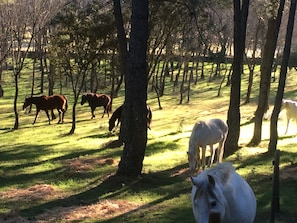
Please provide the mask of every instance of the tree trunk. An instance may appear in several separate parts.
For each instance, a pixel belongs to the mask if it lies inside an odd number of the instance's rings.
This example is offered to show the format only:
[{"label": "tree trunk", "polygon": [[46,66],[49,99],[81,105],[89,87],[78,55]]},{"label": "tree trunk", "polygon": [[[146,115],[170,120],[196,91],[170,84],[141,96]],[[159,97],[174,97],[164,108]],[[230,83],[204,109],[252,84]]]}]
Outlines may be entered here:
[{"label": "tree trunk", "polygon": [[245,46],[246,27],[246,23],[248,15],[249,4],[249,0],[243,0],[241,5],[241,0],[233,0],[234,8],[234,52],[233,71],[231,79],[231,87],[230,100],[228,112],[227,123],[229,127],[229,131],[227,137],[225,147],[229,150],[226,150],[226,155],[231,154],[238,150],[238,143],[240,132],[240,101],[241,79],[243,57]]},{"label": "tree trunk", "polygon": [[256,52],[258,47],[259,39],[259,33],[263,28],[263,20],[262,18],[258,19],[258,23],[256,29],[253,45],[252,50],[252,56],[250,61],[246,55],[246,60],[248,64],[249,72],[249,76],[247,92],[246,97],[245,104],[250,103],[250,97],[253,84],[254,75],[254,71],[256,63]]},{"label": "tree trunk", "polygon": [[18,81],[19,73],[14,73],[15,87],[14,105],[14,106],[15,119],[14,128],[12,129],[17,130],[19,126],[19,116],[17,106],[18,93],[19,93]]},{"label": "tree trunk", "polygon": [[275,151],[276,149],[278,135],[277,130],[277,122],[278,118],[281,108],[283,95],[286,82],[286,78],[287,70],[290,54],[291,43],[293,30],[294,26],[294,22],[296,7],[296,0],[291,0],[291,4],[290,9],[288,22],[287,29],[285,44],[282,63],[281,66],[280,76],[277,93],[275,101],[275,105],[273,111],[270,124],[270,140],[268,150],[271,151]]},{"label": "tree trunk", "polygon": [[126,34],[124,28],[123,20],[122,16],[121,5],[120,0],[113,0],[114,8],[114,13],[116,24],[117,32],[117,36],[119,44],[120,65],[121,73],[119,81],[115,91],[117,96],[117,94],[123,81],[123,77],[125,77],[127,73],[127,60],[128,56],[127,45]]},{"label": "tree trunk", "polygon": [[74,134],[76,127],[76,109],[77,101],[78,101],[75,97],[75,100],[73,104],[72,113],[72,124],[71,128],[69,132],[69,134]]},{"label": "tree trunk", "polygon": [[265,113],[268,109],[268,101],[270,89],[271,77],[271,73],[277,41],[279,30],[280,25],[285,1],[283,0],[280,3],[277,17],[269,19],[268,24],[268,28],[266,36],[266,42],[265,42],[263,55],[261,63],[261,69],[260,90],[259,95],[258,106],[255,113],[255,117],[254,134],[248,146],[254,146],[258,145],[261,141],[262,131],[262,123],[263,117]]},{"label": "tree trunk", "polygon": [[122,116],[122,122],[120,136],[124,143],[124,147],[123,151],[117,172],[118,175],[131,176],[137,176],[141,174],[147,139],[147,108],[146,104],[147,96],[147,63],[146,59],[148,34],[148,0],[132,0],[132,6],[131,29],[128,71],[125,81],[125,99]]}]

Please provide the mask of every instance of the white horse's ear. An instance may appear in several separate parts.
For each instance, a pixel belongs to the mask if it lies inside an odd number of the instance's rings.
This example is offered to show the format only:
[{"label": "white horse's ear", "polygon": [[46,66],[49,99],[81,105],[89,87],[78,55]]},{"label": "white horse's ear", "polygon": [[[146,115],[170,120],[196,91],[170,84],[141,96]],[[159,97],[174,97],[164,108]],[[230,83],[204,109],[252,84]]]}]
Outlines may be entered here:
[{"label": "white horse's ear", "polygon": [[213,186],[215,186],[215,181],[213,177],[214,176],[208,175],[207,174],[208,178],[208,182]]},{"label": "white horse's ear", "polygon": [[193,185],[196,186],[197,186],[198,182],[196,182],[195,177],[191,176],[190,178]]}]

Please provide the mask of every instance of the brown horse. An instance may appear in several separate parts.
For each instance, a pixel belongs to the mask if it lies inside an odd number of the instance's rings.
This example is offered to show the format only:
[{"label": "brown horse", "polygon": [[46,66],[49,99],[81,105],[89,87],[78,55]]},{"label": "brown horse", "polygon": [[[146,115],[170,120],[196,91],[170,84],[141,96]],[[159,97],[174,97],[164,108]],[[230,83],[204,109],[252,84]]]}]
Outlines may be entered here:
[{"label": "brown horse", "polygon": [[[117,121],[117,125],[116,126],[118,126],[121,121],[121,116],[123,108],[123,105],[122,105],[116,109],[112,115],[109,121],[109,131],[113,131],[112,130],[115,126],[115,122]],[[151,129],[150,126],[152,119],[152,112],[149,106],[147,106],[147,125],[149,129]]]},{"label": "brown horse", "polygon": [[48,111],[50,110],[57,109],[59,113],[59,122],[57,123],[63,123],[64,121],[64,115],[68,107],[68,105],[67,98],[63,95],[55,94],[57,95],[45,96],[45,95],[34,97],[30,97],[26,98],[24,103],[23,106],[23,110],[27,107],[32,104],[36,104],[36,113],[35,118],[33,124],[35,124],[38,114],[40,110],[44,110],[48,118],[48,119],[50,125],[50,119]]},{"label": "brown horse", "polygon": [[96,117],[95,116],[94,112],[96,108],[97,107],[102,106],[104,107],[104,111],[102,117],[103,118],[106,112],[109,118],[109,113],[111,109],[111,97],[108,95],[104,94],[88,93],[87,93],[82,95],[81,105],[83,105],[87,100],[91,109],[92,117],[91,117],[92,119]]}]

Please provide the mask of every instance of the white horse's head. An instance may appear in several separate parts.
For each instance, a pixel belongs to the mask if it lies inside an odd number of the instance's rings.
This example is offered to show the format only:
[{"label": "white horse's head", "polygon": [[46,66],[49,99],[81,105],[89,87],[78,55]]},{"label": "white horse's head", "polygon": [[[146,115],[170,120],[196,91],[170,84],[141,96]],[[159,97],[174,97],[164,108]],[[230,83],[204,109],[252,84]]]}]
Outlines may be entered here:
[{"label": "white horse's head", "polygon": [[226,201],[216,182],[215,181],[214,177],[210,175],[206,175],[202,172],[204,178],[197,178],[193,177],[191,178],[193,186],[192,189],[192,207],[195,219],[197,223],[208,223],[210,215],[214,214],[218,214],[221,220],[224,215],[226,211],[225,206]]},{"label": "white horse's head", "polygon": [[253,223],[256,213],[256,201],[254,193],[248,184],[240,175],[236,173],[233,167],[230,163],[220,163],[214,167],[203,171],[197,177],[191,177],[192,183],[192,192],[191,196],[193,213],[197,223],[208,223],[210,217],[214,214],[219,215],[220,222],[226,222],[230,223],[237,222]]},{"label": "white horse's head", "polygon": [[193,148],[195,149],[189,149],[189,151],[187,153],[188,156],[188,160],[190,172],[195,172],[199,167],[200,166],[199,161],[197,157],[197,149]]}]

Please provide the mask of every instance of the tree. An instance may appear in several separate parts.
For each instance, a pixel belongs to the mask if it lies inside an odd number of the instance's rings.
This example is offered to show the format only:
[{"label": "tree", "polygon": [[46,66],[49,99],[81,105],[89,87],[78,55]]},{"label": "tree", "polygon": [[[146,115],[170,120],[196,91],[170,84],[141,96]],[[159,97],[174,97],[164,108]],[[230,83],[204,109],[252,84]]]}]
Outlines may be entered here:
[{"label": "tree", "polygon": [[117,175],[132,176],[137,176],[141,174],[147,139],[147,108],[146,104],[147,96],[147,52],[148,30],[148,16],[149,12],[148,7],[148,0],[132,0],[132,7],[131,28],[129,54],[128,72],[125,78],[125,98],[122,116],[122,123],[120,132],[121,138],[124,142],[124,147],[117,172]]},{"label": "tree", "polygon": [[117,32],[118,45],[120,58],[120,70],[121,74],[120,78],[119,83],[115,91],[117,95],[118,90],[119,90],[122,83],[123,77],[125,77],[127,72],[127,63],[128,53],[127,46],[126,33],[124,28],[124,24],[122,12],[121,7],[121,1],[119,0],[113,0],[114,8],[114,14]]},{"label": "tree", "polygon": [[100,60],[100,54],[108,49],[112,50],[115,34],[113,20],[111,18],[110,8],[106,8],[99,2],[94,1],[94,2],[85,5],[81,2],[70,2],[62,13],[61,13],[53,20],[52,25],[56,27],[58,31],[51,33],[51,60],[55,62],[56,69],[63,69],[63,73],[70,80],[74,99],[72,110],[72,125],[69,134],[74,134],[76,127],[76,107],[80,94],[81,93],[92,66],[94,66],[94,61]]},{"label": "tree", "polygon": [[25,1],[17,0],[12,3],[3,3],[6,4],[6,20],[8,28],[6,30],[8,33],[8,42],[11,47],[8,47],[9,51],[9,55],[12,59],[13,74],[15,87],[14,108],[15,120],[14,129],[18,129],[19,123],[18,109],[17,107],[19,78],[22,70],[25,64],[25,60],[30,49],[33,40],[38,33],[44,26],[50,18],[52,14],[51,11],[55,11],[56,3],[58,2],[52,2],[48,3],[44,1],[40,0],[32,0],[24,2]]},{"label": "tree", "polygon": [[241,79],[241,75],[243,63],[243,58],[245,46],[246,26],[247,19],[248,15],[249,4],[249,0],[243,0],[241,5],[241,0],[233,0],[234,12],[234,52],[233,67],[233,71],[231,79],[231,89],[229,106],[228,113],[227,123],[229,128],[228,136],[227,137],[225,146],[228,150],[225,153],[230,154],[238,149],[238,143],[240,132],[240,101]]},{"label": "tree", "polygon": [[294,28],[294,24],[296,8],[296,0],[291,0],[291,4],[290,9],[286,36],[282,62],[281,67],[280,76],[277,93],[275,100],[275,104],[272,115],[270,125],[270,138],[268,150],[271,151],[275,151],[276,149],[277,141],[278,137],[277,130],[277,124],[278,118],[281,108],[282,100],[285,86],[286,80],[287,69],[289,61],[291,45],[293,29]]},{"label": "tree", "polygon": [[[261,63],[261,70],[260,89],[258,102],[258,106],[255,113],[255,118],[254,133],[253,137],[248,145],[253,146],[257,145],[261,142],[262,128],[262,123],[263,117],[265,113],[268,109],[268,101],[270,90],[271,74],[274,57],[281,20],[285,2],[284,0],[281,0],[279,6],[277,15],[276,17],[274,12],[271,12],[271,16],[268,22],[268,27],[266,35],[266,41],[264,46],[264,50]],[[275,1],[271,1],[272,8],[276,8]]]}]

